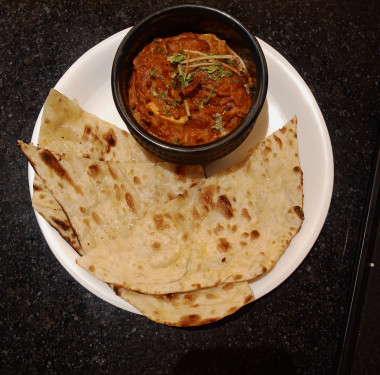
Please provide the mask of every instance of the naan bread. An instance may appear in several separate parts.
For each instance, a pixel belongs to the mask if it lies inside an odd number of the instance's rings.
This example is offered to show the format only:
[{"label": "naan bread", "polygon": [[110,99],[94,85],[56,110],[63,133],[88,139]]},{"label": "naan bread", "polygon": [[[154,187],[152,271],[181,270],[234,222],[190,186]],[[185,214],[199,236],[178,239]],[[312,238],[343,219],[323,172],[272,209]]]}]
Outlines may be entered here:
[{"label": "naan bread", "polygon": [[[254,299],[247,281],[254,268],[261,274],[273,266],[302,222],[302,173],[298,161],[295,119],[283,129],[281,133],[293,132],[293,144],[290,136],[270,136],[261,154],[256,150],[244,164],[205,179],[200,168],[182,170],[168,163],[161,163],[141,149],[129,134],[82,110],[76,103],[52,89],[45,104],[38,148],[20,143],[21,148],[42,178],[37,173],[34,183],[33,207],[84,257],[82,266],[102,280],[108,282],[120,297],[133,305],[149,318],[160,323],[179,326],[191,326],[209,323],[232,313]],[[272,230],[282,228],[284,224],[291,225],[289,232],[282,239],[282,245],[262,249],[265,257],[260,252],[253,268],[242,270],[241,263],[242,252],[234,251],[238,243],[244,247],[250,244],[248,238],[257,239],[263,234],[258,229],[249,231],[251,225],[263,216],[254,217],[252,211],[238,205],[248,192],[254,195],[256,191],[243,176],[254,172],[257,166],[264,175],[272,165],[272,158],[285,158],[284,164],[297,160],[292,178],[282,181],[286,191],[283,196],[277,192],[277,198],[293,196],[295,211],[283,220],[276,217]],[[111,264],[111,279],[116,280],[115,285],[108,281],[108,274],[93,260],[106,255],[106,268]],[[125,271],[134,279],[134,291],[126,289]],[[239,240],[236,232],[248,234],[246,241]],[[272,191],[284,189],[277,180]],[[218,263],[230,263],[230,272]],[[263,158],[262,163],[255,164],[254,158]],[[251,199],[246,205],[251,206],[257,202]],[[119,268],[128,258],[131,263]],[[252,223],[243,225],[242,217]],[[297,183],[297,194],[291,191]],[[261,199],[271,199],[265,193]],[[150,281],[156,283],[155,287],[149,285]],[[253,173],[253,179],[261,180]],[[296,197],[301,190],[301,199]],[[150,291],[144,294],[135,291]],[[292,152],[296,158],[289,157]],[[193,283],[198,276],[199,282]],[[289,218],[295,219],[293,224]]]},{"label": "naan bread", "polygon": [[47,149],[40,149],[34,146],[19,142],[20,147],[41,179],[52,195],[65,212],[82,248],[84,253],[96,246],[107,243],[111,240],[130,230],[135,224],[151,210],[151,206],[146,203],[161,205],[182,194],[204,177],[203,168],[198,166],[180,166],[163,162],[157,164],[149,163],[122,163],[98,161],[91,159],[60,153],[53,152]]},{"label": "naan bread", "polygon": [[224,317],[232,314],[242,307],[253,300],[253,294],[248,282],[225,283],[216,287],[204,289],[188,293],[178,293],[162,295],[147,295],[121,288],[115,288],[116,294],[140,310],[147,317],[156,322],[179,327],[198,326],[214,322]]},{"label": "naan bread", "polygon": [[[76,101],[71,100],[52,88],[45,102],[39,136],[38,143],[41,148],[45,148],[55,151],[98,160],[113,161],[113,160],[131,162],[154,162],[158,160],[138,145],[129,133],[83,110]],[[37,174],[33,184],[33,193],[32,202],[34,209],[52,225],[59,233],[80,255],[83,251],[69,222],[67,217]]]},{"label": "naan bread", "polygon": [[[299,230],[303,220],[303,202],[302,173],[298,159],[296,119],[292,119],[288,124],[258,144],[247,159],[241,164],[208,178],[185,192],[184,199],[176,199],[141,219],[131,231],[104,246],[97,246],[83,257],[78,259],[77,263],[103,281],[147,294],[162,294],[195,290],[234,281],[250,280],[262,275],[271,269],[288,246],[290,241]],[[151,259],[157,259],[157,252],[165,251],[168,245],[175,256],[166,258],[166,262],[155,264],[148,274],[143,270]],[[174,281],[173,277],[179,264],[187,263],[187,269],[182,278]],[[161,218],[160,225],[157,225],[157,217]]]},{"label": "naan bread", "polygon": [[137,162],[146,161],[153,162],[158,160],[138,145],[138,144],[129,133],[101,119],[94,115],[83,110],[76,101],[73,101],[52,88],[44,105],[44,108],[38,143],[39,147],[48,149],[60,153],[66,153],[104,161],[111,161],[115,160],[120,161]]}]

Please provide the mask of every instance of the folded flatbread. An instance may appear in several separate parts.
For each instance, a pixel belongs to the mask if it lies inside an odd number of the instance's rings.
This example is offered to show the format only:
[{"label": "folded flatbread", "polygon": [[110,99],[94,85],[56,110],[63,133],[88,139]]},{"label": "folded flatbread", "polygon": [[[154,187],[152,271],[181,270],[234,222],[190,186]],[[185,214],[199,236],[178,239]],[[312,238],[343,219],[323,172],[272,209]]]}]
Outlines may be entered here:
[{"label": "folded flatbread", "polygon": [[[141,148],[133,139],[129,133],[83,110],[76,101],[71,100],[52,88],[45,102],[44,107],[38,142],[39,147],[67,154],[106,161],[147,162],[156,162],[156,158]],[[83,251],[65,213],[47,188],[37,174],[33,183],[33,190],[32,205],[37,212],[48,221],[73,248],[82,256]]]},{"label": "folded flatbread", "polygon": [[219,285],[220,286],[203,289],[188,293],[175,293],[163,295],[152,295],[142,294],[119,287],[115,287],[116,294],[134,306],[146,316],[152,320],[161,323],[169,325],[182,327],[191,326],[198,326],[214,322],[224,317],[232,314],[245,305],[253,301],[253,294],[248,282],[236,282]]},{"label": "folded flatbread", "polygon": [[[195,186],[203,173],[199,167],[181,168],[166,163],[162,163],[139,147],[129,134],[82,110],[78,104],[52,89],[45,104],[39,142],[40,149],[20,143],[20,147],[29,154],[32,164],[41,164],[40,172],[43,178],[37,174],[34,181],[33,207],[58,231],[79,254],[84,254],[96,244],[106,243],[119,235],[120,231],[129,231],[135,220],[157,206],[157,198],[160,203],[177,198],[184,201],[187,190]],[[253,294],[247,282],[237,282],[201,290],[191,293],[173,293],[165,295],[148,295],[126,290],[119,286],[114,287],[117,293],[153,320],[170,325],[189,326],[204,324],[217,320],[232,313],[253,299]],[[125,217],[115,219],[111,213],[120,210],[113,203],[101,200],[101,203],[96,210],[96,204],[89,205],[94,188],[90,181],[94,182],[99,197],[112,195],[117,201],[124,197],[122,212],[133,211],[138,206],[138,214]],[[146,205],[136,203],[127,188],[132,188],[142,182],[146,176],[150,176],[149,184],[153,185],[146,196],[144,192],[141,201],[150,202]],[[90,186],[91,194],[83,194],[78,201],[62,193],[62,186],[67,187],[75,197]],[[66,163],[74,165],[82,173],[66,174]],[[73,229],[71,221],[79,234],[83,247]],[[86,180],[87,184],[81,185],[78,177],[82,177],[82,183]],[[71,213],[68,217],[62,207]],[[112,185],[116,177],[119,184]],[[197,299],[198,303],[190,303],[193,299]],[[46,187],[45,182],[49,184],[51,191]],[[56,196],[63,200],[58,203]],[[152,163],[158,163],[157,169]],[[157,170],[161,170],[161,175],[157,174]],[[125,167],[130,172],[125,174]],[[142,189],[135,189],[139,194]]]},{"label": "folded flatbread", "polygon": [[240,164],[204,180],[200,183],[185,191],[182,199],[175,199],[139,220],[132,230],[107,244],[97,246],[77,260],[78,264],[103,281],[143,293],[156,294],[191,291],[226,283],[253,279],[264,274],[274,266],[300,228],[303,221],[303,202],[302,173],[298,156],[296,119],[292,119],[288,124],[259,143],[246,160]]}]

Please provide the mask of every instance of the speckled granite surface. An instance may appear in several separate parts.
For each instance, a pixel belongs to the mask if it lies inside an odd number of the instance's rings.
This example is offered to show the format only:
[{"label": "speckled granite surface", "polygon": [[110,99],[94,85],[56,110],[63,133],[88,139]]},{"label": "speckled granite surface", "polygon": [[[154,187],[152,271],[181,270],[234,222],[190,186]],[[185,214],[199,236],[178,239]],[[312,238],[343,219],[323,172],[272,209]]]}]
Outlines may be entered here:
[{"label": "speckled granite surface", "polygon": [[[255,34],[278,50],[297,70],[309,86],[321,108],[331,137],[335,163],[335,179],[332,203],[324,228],[306,259],[291,277],[274,291],[221,322],[199,329],[178,329],[160,325],[107,304],[84,289],[61,266],[48,247],[40,231],[31,206],[27,182],[27,164],[16,146],[16,139],[30,140],[37,116],[49,91],[73,62],[91,47],[114,33],[134,24],[143,16],[164,6],[180,3],[175,1],[139,1],[133,2],[105,1],[24,1],[17,2],[2,1],[0,9],[0,97],[1,115],[0,138],[0,217],[1,373],[164,374],[332,374],[338,351],[353,264],[379,127],[379,76],[380,4],[374,0],[365,2],[316,1],[212,1],[194,2],[218,7],[241,20]],[[375,373],[373,364],[369,363],[366,373]],[[375,355],[379,348],[370,348]]]}]

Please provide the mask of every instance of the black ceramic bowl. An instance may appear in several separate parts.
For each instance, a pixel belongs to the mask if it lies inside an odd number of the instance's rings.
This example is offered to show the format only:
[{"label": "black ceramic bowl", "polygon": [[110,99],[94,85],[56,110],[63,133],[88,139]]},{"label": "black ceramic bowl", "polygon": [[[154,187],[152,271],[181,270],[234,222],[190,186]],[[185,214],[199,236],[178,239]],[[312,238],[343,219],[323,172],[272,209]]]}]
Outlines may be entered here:
[{"label": "black ceramic bowl", "polygon": [[[113,64],[111,80],[113,97],[117,110],[133,136],[143,147],[159,158],[170,162],[182,164],[205,164],[220,158],[230,153],[244,141],[251,131],[259,115],[266,98],[268,82],[267,66],[263,52],[256,38],[238,21],[226,13],[213,8],[197,5],[180,5],[157,11],[144,19],[131,29],[122,41],[116,53]],[[174,36],[184,32],[205,33],[212,33],[224,41],[243,59],[250,74],[254,74],[254,64],[256,68],[257,90],[250,111],[238,126],[232,131],[223,137],[210,143],[194,146],[185,146],[168,143],[157,138],[145,130],[135,119],[124,97],[122,88],[127,86],[132,73],[132,62],[135,56],[148,44],[155,38]]]}]

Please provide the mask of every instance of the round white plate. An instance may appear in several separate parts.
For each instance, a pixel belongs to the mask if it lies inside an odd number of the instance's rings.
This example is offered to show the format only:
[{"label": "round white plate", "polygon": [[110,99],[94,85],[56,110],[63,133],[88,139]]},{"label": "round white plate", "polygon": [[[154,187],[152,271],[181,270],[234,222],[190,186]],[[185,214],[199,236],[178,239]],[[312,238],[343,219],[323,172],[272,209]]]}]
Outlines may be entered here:
[{"label": "round white plate", "polygon": [[[302,227],[276,265],[269,273],[250,284],[256,299],[268,293],[289,277],[307,255],[321,231],[330,205],[333,183],[333,157],[329,135],[321,112],[310,90],[298,73],[280,54],[266,43],[259,40],[267,61],[269,73],[269,82],[267,100],[252,133],[239,149],[219,162],[213,164],[210,168],[216,168],[233,162],[236,156],[257,141],[281,127],[296,114],[298,119],[298,135],[300,162],[303,170],[304,190],[304,212],[305,218]],[[91,49],[76,61],[58,82],[55,88],[71,99],[77,99],[81,107],[91,113],[126,130],[126,128],[113,103],[110,78],[114,55],[122,39],[130,29],[126,29],[108,38]],[[37,219],[43,234],[52,251],[59,261],[76,280],[95,295],[116,306],[135,313],[140,313],[136,309],[113,293],[109,287],[78,266],[74,260],[79,256],[37,212]],[[41,109],[32,137],[32,143],[37,144],[43,109]],[[29,164],[29,183],[31,195],[34,176],[34,172]]]}]

